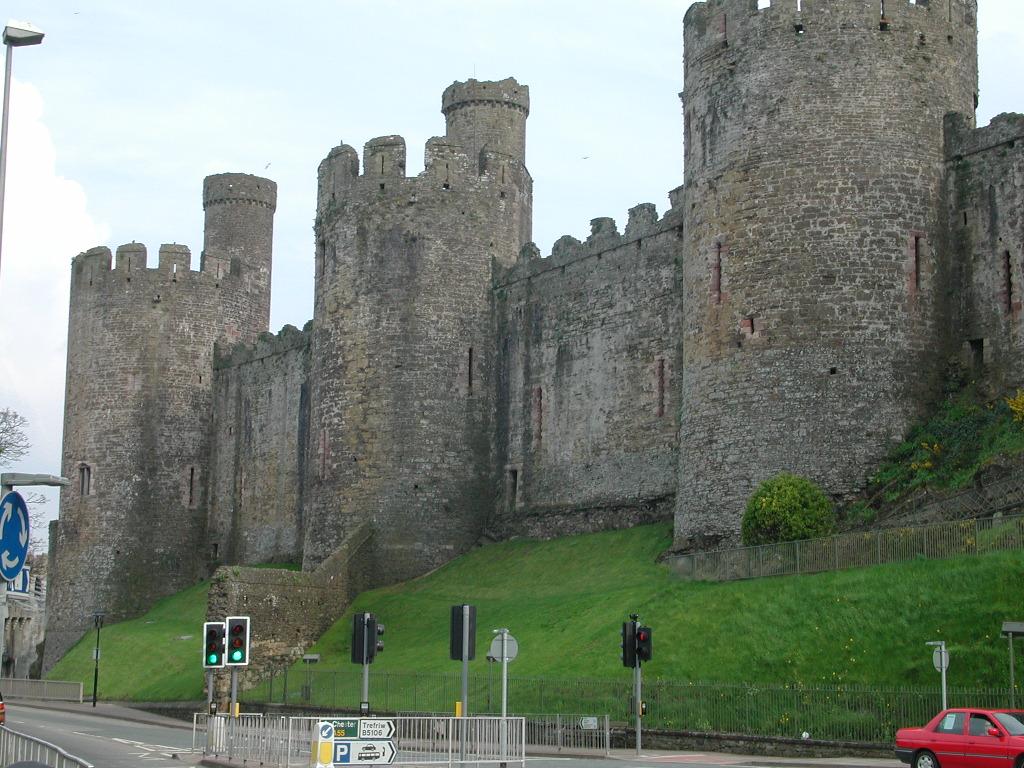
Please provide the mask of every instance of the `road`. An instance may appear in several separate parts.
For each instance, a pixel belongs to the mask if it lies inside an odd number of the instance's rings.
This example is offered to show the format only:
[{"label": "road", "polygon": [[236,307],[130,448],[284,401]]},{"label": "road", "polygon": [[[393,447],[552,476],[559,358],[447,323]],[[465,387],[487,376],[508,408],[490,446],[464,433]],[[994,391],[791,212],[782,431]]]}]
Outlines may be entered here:
[{"label": "road", "polygon": [[196,764],[202,755],[191,752],[192,730],[133,722],[124,720],[65,711],[23,706],[8,702],[6,724],[11,729],[43,740],[56,745],[73,755],[88,761],[99,768],[139,768],[143,766],[175,766],[179,768]]}]

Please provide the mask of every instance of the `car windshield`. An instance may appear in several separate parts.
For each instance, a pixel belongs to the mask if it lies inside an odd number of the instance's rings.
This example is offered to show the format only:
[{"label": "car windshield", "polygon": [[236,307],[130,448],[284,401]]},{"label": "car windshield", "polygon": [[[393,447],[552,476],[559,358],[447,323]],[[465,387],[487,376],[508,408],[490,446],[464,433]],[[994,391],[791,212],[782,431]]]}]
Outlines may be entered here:
[{"label": "car windshield", "polygon": [[998,721],[1007,731],[1011,736],[1024,735],[1024,712],[997,712],[993,714]]}]

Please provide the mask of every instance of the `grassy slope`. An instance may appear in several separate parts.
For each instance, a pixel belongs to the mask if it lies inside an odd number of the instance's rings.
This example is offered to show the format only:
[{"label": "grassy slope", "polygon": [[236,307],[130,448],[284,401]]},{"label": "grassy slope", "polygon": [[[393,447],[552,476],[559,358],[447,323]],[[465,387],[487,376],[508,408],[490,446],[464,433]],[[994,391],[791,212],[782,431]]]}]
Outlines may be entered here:
[{"label": "grassy slope", "polygon": [[[667,524],[544,542],[516,541],[483,547],[419,580],[365,593],[310,651],[323,654],[319,669],[350,667],[348,646],[352,611],[372,610],[387,627],[386,648],[373,667],[378,671],[457,671],[458,665],[447,658],[449,605],[467,601],[478,606],[478,653],[473,668],[481,674],[493,627],[508,626],[519,641],[521,653],[510,669],[517,676],[620,678],[625,673],[618,660],[620,623],[633,610],[654,628],[654,660],[644,668],[648,678],[774,683],[858,683],[877,686],[938,685],[925,640],[945,639],[951,650],[950,686],[1004,686],[1008,651],[998,632],[1002,621],[1020,617],[1024,580],[1024,554],[1019,552],[887,566],[826,574],[723,584],[698,584],[680,581],[654,560],[671,541]],[[110,698],[200,698],[202,680],[197,639],[205,610],[205,585],[160,603],[148,616],[103,630],[104,650],[100,692]],[[111,672],[113,653],[125,657],[146,632],[171,646],[161,657],[158,671]],[[51,674],[52,679],[84,679],[91,691],[91,638],[87,638]]]},{"label": "grassy slope", "polygon": [[[203,673],[201,667],[202,633],[209,583],[204,582],[159,602],[146,614],[135,619],[103,627],[100,634],[101,654],[99,670],[99,697],[104,699],[148,701],[161,700],[185,700],[202,698]],[[49,679],[83,681],[87,698],[91,696],[93,681],[95,632],[88,632],[47,675]]]}]

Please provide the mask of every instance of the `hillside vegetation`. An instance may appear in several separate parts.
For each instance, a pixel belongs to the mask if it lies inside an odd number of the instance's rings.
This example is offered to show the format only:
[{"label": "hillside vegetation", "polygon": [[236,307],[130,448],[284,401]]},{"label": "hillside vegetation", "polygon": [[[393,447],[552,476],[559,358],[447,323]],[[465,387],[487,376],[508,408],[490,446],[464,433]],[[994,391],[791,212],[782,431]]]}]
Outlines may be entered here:
[{"label": "hillside vegetation", "polygon": [[[374,664],[374,671],[456,672],[459,664],[448,660],[448,607],[467,601],[478,608],[477,658],[471,665],[474,674],[487,674],[485,658],[494,628],[507,626],[519,641],[520,655],[510,666],[511,675],[556,678],[622,679],[630,674],[619,663],[620,624],[633,611],[654,629],[654,658],[645,668],[646,679],[795,684],[860,684],[876,686],[938,685],[926,641],[944,639],[951,651],[950,686],[1006,686],[1008,649],[999,632],[1002,621],[1020,618],[1024,579],[1024,554],[1017,552],[935,561],[924,560],[841,572],[719,584],[683,582],[655,560],[670,544],[671,526],[662,524],[543,542],[515,541],[483,546],[422,579],[361,594],[347,613],[309,650],[323,656],[317,670],[353,669],[348,657],[352,611],[373,611],[386,626],[385,649]],[[160,603],[146,617],[103,628],[100,694],[103,698],[145,700],[202,698],[201,634],[207,586],[201,585]],[[91,692],[93,634],[89,634],[49,673],[52,679],[82,679]],[[139,653],[147,644],[155,653]]]}]

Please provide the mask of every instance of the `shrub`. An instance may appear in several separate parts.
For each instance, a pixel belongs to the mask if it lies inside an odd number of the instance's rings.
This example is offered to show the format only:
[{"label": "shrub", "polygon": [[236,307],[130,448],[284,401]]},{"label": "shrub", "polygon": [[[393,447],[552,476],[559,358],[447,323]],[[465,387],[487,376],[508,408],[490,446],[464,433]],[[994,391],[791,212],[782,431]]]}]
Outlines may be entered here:
[{"label": "shrub", "polygon": [[742,519],[741,533],[743,544],[749,546],[829,536],[835,529],[835,514],[830,500],[818,486],[807,479],[783,472],[774,478],[764,481],[751,496]]}]

